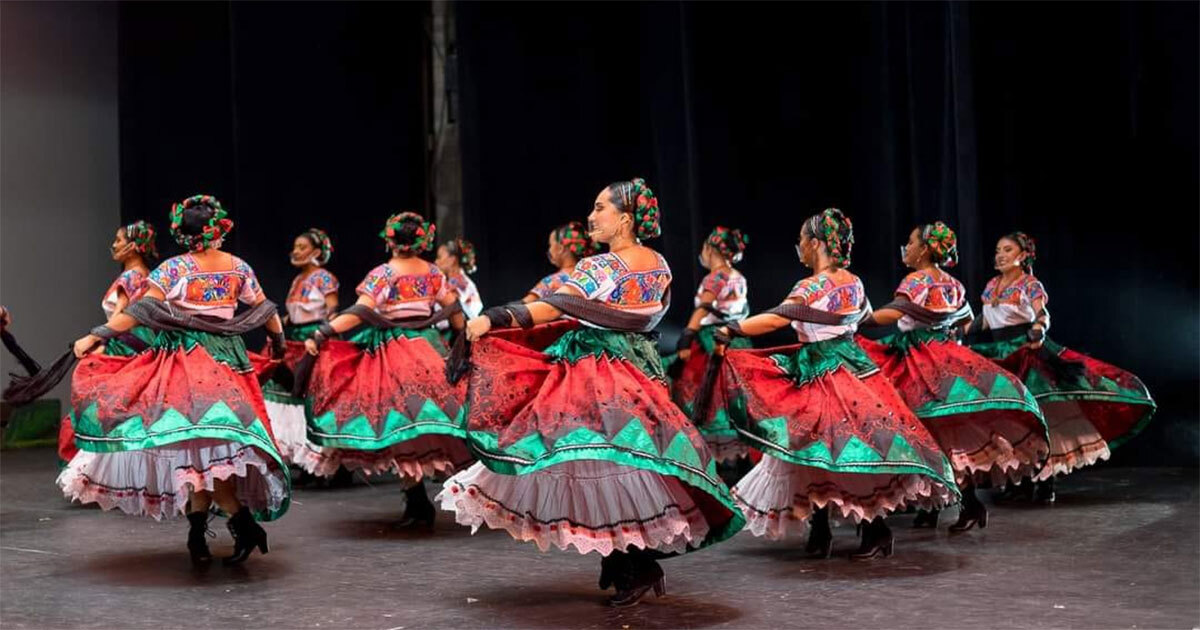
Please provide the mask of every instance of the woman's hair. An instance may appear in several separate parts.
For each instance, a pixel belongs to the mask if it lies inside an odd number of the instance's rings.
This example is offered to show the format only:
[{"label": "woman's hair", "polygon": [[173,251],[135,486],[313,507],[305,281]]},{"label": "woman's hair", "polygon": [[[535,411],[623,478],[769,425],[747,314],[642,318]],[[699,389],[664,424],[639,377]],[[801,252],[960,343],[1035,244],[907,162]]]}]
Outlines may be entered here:
[{"label": "woman's hair", "polygon": [[959,257],[957,249],[957,240],[955,232],[940,220],[933,223],[922,225],[917,228],[920,239],[930,250],[933,263],[946,268],[954,267],[958,263]]},{"label": "woman's hair", "polygon": [[578,259],[584,258],[596,254],[596,249],[584,224],[579,221],[572,221],[555,229],[554,238],[564,249]]},{"label": "woman's hair", "polygon": [[132,243],[135,251],[144,257],[149,258],[157,258],[158,254],[155,243],[156,233],[152,225],[144,220],[138,220],[123,227],[126,239]]},{"label": "woman's hair", "polygon": [[322,266],[328,263],[331,257],[333,250],[331,240],[325,231],[314,227],[307,230],[300,235],[307,239],[315,249],[319,250],[319,255],[312,261],[318,266]]},{"label": "woman's hair", "polygon": [[218,247],[233,227],[233,222],[226,217],[227,213],[215,197],[208,195],[195,195],[173,205],[170,214],[170,232],[178,244],[193,252],[198,252],[211,247]]},{"label": "woman's hair", "polygon": [[456,238],[444,244],[449,254],[457,259],[459,265],[466,274],[473,274],[477,270],[475,249],[472,243],[462,238]]},{"label": "woman's hair", "polygon": [[1029,273],[1032,273],[1033,265],[1037,257],[1036,239],[1021,231],[1015,231],[1004,236],[1004,238],[1015,242],[1018,246],[1026,255],[1021,264],[1024,270]]},{"label": "woman's hair", "polygon": [[806,220],[802,228],[802,233],[825,244],[827,252],[835,266],[843,268],[851,265],[851,252],[854,241],[852,222],[838,208],[828,208]]},{"label": "woman's hair", "polygon": [[403,212],[389,216],[379,235],[385,241],[387,249],[394,253],[408,253],[419,254],[429,251],[432,247],[436,240],[436,225],[427,221],[420,215],[414,212]]},{"label": "woman's hair", "polygon": [[748,242],[748,236],[735,228],[727,228],[723,226],[717,226],[710,234],[705,243],[715,249],[726,259],[735,263],[741,260]]},{"label": "woman's hair", "polygon": [[611,203],[621,212],[634,215],[635,234],[638,239],[647,239],[656,238],[661,235],[660,212],[658,201],[653,192],[642,178],[635,178],[629,181],[611,183],[608,187]]}]

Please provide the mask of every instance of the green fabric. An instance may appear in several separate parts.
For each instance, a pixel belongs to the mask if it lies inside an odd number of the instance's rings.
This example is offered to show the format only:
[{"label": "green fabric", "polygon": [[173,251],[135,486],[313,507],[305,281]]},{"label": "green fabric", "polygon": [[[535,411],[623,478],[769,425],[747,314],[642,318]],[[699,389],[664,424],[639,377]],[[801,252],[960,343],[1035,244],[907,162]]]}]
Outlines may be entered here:
[{"label": "green fabric", "polygon": [[247,373],[253,371],[253,367],[248,358],[244,341],[241,336],[226,336],[191,330],[181,331],[160,331],[156,336],[151,346],[155,350],[168,351],[183,350],[189,353],[196,345],[202,345],[211,357],[217,361],[228,366],[236,373]]},{"label": "green fabric", "polygon": [[283,332],[286,340],[302,342],[308,340],[318,329],[323,322],[319,321],[305,324],[291,324],[284,326]]},{"label": "green fabric", "polygon": [[904,331],[878,339],[879,343],[887,345],[902,354],[906,354],[914,347],[931,342],[953,341],[953,336],[945,329],[930,329],[924,328],[910,331]]},{"label": "green fabric", "polygon": [[779,354],[771,355],[771,359],[782,370],[792,377],[798,387],[844,366],[855,377],[863,378],[880,370],[862,348],[851,337],[839,337],[832,339],[804,344],[792,354]]},{"label": "green fabric", "polygon": [[[703,326],[697,331],[696,339],[706,354],[712,355],[716,347],[715,334],[722,325],[710,325]],[[753,347],[751,340],[745,337],[734,337],[730,342],[729,349],[747,349]]]},{"label": "green fabric", "polygon": [[378,432],[365,414],[341,421],[332,410],[314,417],[310,398],[305,405],[306,414],[309,419],[309,435],[312,442],[325,447],[359,450],[381,450],[426,435],[443,435],[466,439],[466,407],[461,407],[456,415],[451,417],[433,401],[427,399],[420,410],[412,417],[396,409],[389,409]]},{"label": "green fabric", "polygon": [[646,432],[640,419],[632,416],[626,425],[611,438],[581,426],[548,445],[542,435],[534,433],[506,447],[500,447],[495,433],[480,431],[470,431],[471,445],[483,464],[495,473],[507,475],[523,475],[532,474],[571,461],[603,461],[673,477],[709,495],[732,513],[732,519],[720,527],[712,527],[698,549],[731,537],[744,527],[745,520],[718,474],[716,460],[710,457],[707,466],[702,465],[700,456],[684,432],[677,433],[665,449],[660,453],[653,437]]},{"label": "green fabric", "polygon": [[[134,355],[137,353],[133,348],[122,341],[118,338],[109,339],[105,344],[105,355],[124,357]],[[142,326],[135,326],[129,333],[146,343],[148,347],[153,345],[156,335],[155,331],[149,328]]]},{"label": "green fabric", "polygon": [[657,348],[657,344],[650,335],[639,333],[625,332],[582,326],[566,332],[551,345],[544,350],[544,354],[558,360],[563,360],[573,364],[583,357],[601,358],[605,356],[610,358],[623,359],[638,369],[647,377],[665,383],[666,375]]},{"label": "green fabric", "polygon": [[367,352],[372,352],[389,341],[396,339],[404,339],[423,338],[440,354],[445,356],[447,349],[439,332],[433,327],[418,329],[395,328],[383,329],[368,326],[364,326],[354,331],[347,339]]}]

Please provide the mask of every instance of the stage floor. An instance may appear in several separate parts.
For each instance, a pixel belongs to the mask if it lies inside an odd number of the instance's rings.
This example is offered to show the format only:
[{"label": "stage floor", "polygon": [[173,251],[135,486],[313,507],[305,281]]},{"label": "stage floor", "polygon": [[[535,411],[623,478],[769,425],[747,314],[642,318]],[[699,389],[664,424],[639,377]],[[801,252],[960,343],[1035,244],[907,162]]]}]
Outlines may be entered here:
[{"label": "stage floor", "polygon": [[[184,549],[186,522],[157,523],[65,503],[54,484],[55,460],[51,450],[6,451],[0,458],[0,625],[4,628],[408,628],[767,628],[790,627],[885,628],[1192,628],[1200,626],[1200,516],[1196,469],[1097,469],[1061,481],[1055,507],[1019,505],[993,507],[989,528],[951,537],[945,530],[954,514],[945,514],[939,530],[910,530],[911,515],[890,519],[897,536],[895,557],[857,564],[844,556],[858,544],[851,527],[837,527],[834,559],[814,561],[801,554],[802,541],[774,543],[745,534],[713,548],[664,562],[668,595],[625,610],[608,609],[596,584],[598,557],[559,552],[543,553],[500,532],[483,531],[474,536],[443,512],[433,534],[408,534],[391,530],[403,500],[399,485],[390,482],[338,490],[297,490],[289,515],[267,526],[272,551],[235,569],[215,565],[202,573],[193,572]],[[216,555],[226,555],[233,544],[221,520],[213,546]]]}]

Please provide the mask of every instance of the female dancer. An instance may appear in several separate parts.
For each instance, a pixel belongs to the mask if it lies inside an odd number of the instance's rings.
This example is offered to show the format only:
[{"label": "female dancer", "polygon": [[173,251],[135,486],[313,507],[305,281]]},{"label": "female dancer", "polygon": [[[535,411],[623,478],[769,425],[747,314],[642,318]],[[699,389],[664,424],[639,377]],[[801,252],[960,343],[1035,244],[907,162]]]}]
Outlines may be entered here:
[{"label": "female dancer", "polygon": [[[101,304],[106,320],[123,311],[128,304],[141,297],[145,289],[149,272],[147,261],[158,257],[155,245],[155,231],[150,223],[140,220],[117,229],[114,240],[110,248],[112,259],[122,265],[122,272],[112,283],[104,295]],[[153,334],[148,328],[138,327],[119,338],[111,339],[104,344],[104,353],[113,356],[130,356],[148,347],[153,340]],[[58,442],[58,453],[61,466],[65,466],[78,453],[70,413],[61,421]]]},{"label": "female dancer", "polygon": [[[438,247],[435,263],[447,279],[450,288],[458,294],[464,318],[478,317],[483,310],[482,300],[476,285],[468,276],[477,270],[475,247],[468,241],[458,237]],[[450,325],[447,320],[438,323],[438,328],[445,334],[449,333]]]},{"label": "female dancer", "polygon": [[1001,237],[996,247],[995,267],[1001,274],[990,280],[982,294],[982,329],[969,343],[973,350],[996,361],[1023,381],[1039,404],[1049,427],[1050,453],[1036,480],[1043,483],[1037,490],[1038,499],[1044,502],[1054,502],[1053,478],[1109,457],[1111,449],[1129,440],[1147,425],[1157,406],[1138,377],[1125,371],[1064,347],[1047,338],[1050,322],[1045,288],[1032,273],[1037,252],[1034,240],[1020,231]]},{"label": "female dancer", "polygon": [[[189,253],[170,258],[150,273],[144,296],[74,343],[75,355],[81,358],[138,324],[158,330],[148,350],[132,356],[86,356],[75,370],[72,386],[72,416],[81,452],[58,479],[66,497],[157,519],[185,512],[191,525],[187,545],[194,563],[212,560],[205,539],[208,511],[212,503],[231,516],[228,526],[235,539],[234,553],[226,563],[245,561],[255,547],[267,553],[267,534],[253,519],[271,520],[286,512],[290,498],[288,475],[271,436],[259,386],[239,335],[264,324],[270,333],[273,359],[283,358],[282,326],[273,304],[266,299],[249,264],[220,249],[233,224],[216,198],[199,194],[173,206],[170,216],[170,233]],[[254,307],[238,315],[234,312],[239,301]]]},{"label": "female dancer", "polygon": [[[861,337],[859,342],[900,393],[906,404],[925,424],[949,457],[964,498],[958,521],[949,529],[954,532],[966,531],[975,525],[987,527],[987,509],[975,494],[975,478],[1015,482],[1037,470],[1048,451],[1046,427],[1035,400],[1018,378],[985,358],[958,344],[956,334],[974,319],[962,284],[944,270],[958,264],[956,234],[941,221],[914,228],[902,250],[902,262],[914,271],[906,276],[894,293],[895,301],[874,312],[870,323],[881,326],[897,323],[900,333],[875,342]],[[919,514],[914,526],[937,527],[937,511]]]},{"label": "female dancer", "polygon": [[[443,509],[454,511],[459,524],[505,529],[517,540],[534,542],[541,549],[575,547],[581,554],[595,551],[602,555],[600,589],[617,586],[610,605],[633,605],[650,589],[663,594],[663,573],[655,558],[688,551],[732,536],[743,524],[700,434],[670,400],[655,342],[649,334],[665,311],[671,273],[663,256],[639,242],[660,235],[658,201],[641,178],[609,185],[597,197],[588,223],[596,240],[610,245],[610,252],[580,260],[567,283],[549,297],[526,304],[495,307],[468,323],[468,338],[474,341],[468,420],[470,441],[481,462],[449,479],[439,497]],[[526,345],[510,342],[506,331],[489,332],[515,323],[528,330],[512,336]]]},{"label": "female dancer", "polygon": [[[405,515],[398,526],[422,525],[432,529],[435,512],[423,485],[423,478],[438,472],[451,473],[472,461],[462,420],[465,383],[450,387],[444,378],[444,347],[434,325],[449,318],[455,330],[462,330],[463,319],[458,306],[460,298],[438,267],[419,258],[435,243],[436,227],[416,213],[405,212],[391,216],[380,234],[390,254],[389,260],[370,271],[357,288],[357,303],[320,327],[305,343],[308,353],[320,356],[313,367],[308,393],[310,407],[309,436],[322,449],[306,451],[304,466],[312,474],[329,477],[341,466],[369,474],[393,471],[408,483]],[[366,324],[346,341],[326,341],[361,324]]]},{"label": "female dancer", "polygon": [[833,207],[804,221],[796,250],[801,262],[814,273],[798,282],[781,306],[718,330],[718,344],[732,335],[751,336],[766,334],[790,324],[798,334],[801,344],[761,350],[725,350],[720,344],[717,351],[724,356],[720,378],[707,409],[697,409],[700,419],[724,410],[751,444],[765,453],[763,459],[732,490],[754,534],[778,540],[812,516],[807,551],[829,557],[833,546],[828,514],[833,507],[844,517],[867,523],[860,548],[851,558],[863,559],[892,554],[893,537],[882,517],[909,504],[932,509],[957,500],[952,470],[933,437],[905,405],[896,391],[851,336],[870,309],[860,278],[847,271],[853,239],[851,221]]},{"label": "female dancer", "polygon": [[548,261],[557,268],[555,272],[546,276],[533,287],[522,300],[526,304],[550,296],[568,281],[578,261],[596,253],[595,247],[583,223],[578,221],[572,221],[557,228],[550,233],[547,254]]},{"label": "female dancer", "polygon": [[[748,238],[738,230],[717,226],[706,240],[699,256],[699,263],[710,272],[703,278],[694,299],[695,309],[676,345],[677,359],[682,362],[682,369],[672,383],[672,397],[685,413],[692,416],[693,404],[715,344],[714,334],[721,325],[745,319],[749,313],[746,278],[732,266],[743,257]],[[720,462],[735,460],[748,452],[726,414],[722,413],[705,424],[693,418],[706,441],[714,457]],[[731,341],[730,347],[736,349],[753,347],[747,338],[738,338]]]},{"label": "female dancer", "polygon": [[[303,343],[315,333],[320,324],[333,317],[337,311],[339,282],[336,277],[324,268],[331,258],[333,247],[327,234],[319,228],[311,228],[295,238],[290,258],[291,264],[301,270],[293,280],[285,302],[286,316],[284,330],[287,348],[283,363],[294,373],[304,352]],[[303,399],[292,396],[291,388],[273,380],[263,387],[264,397],[273,432],[282,457],[287,461],[302,465],[306,450],[318,450],[307,438],[307,425]]]}]

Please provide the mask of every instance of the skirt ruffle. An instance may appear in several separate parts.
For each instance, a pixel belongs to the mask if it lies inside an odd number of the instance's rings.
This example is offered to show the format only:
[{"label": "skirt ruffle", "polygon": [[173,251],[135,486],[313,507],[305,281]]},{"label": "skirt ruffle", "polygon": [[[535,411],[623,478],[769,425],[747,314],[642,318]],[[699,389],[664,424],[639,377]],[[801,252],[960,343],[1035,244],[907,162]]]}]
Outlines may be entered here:
[{"label": "skirt ruffle", "polygon": [[236,479],[236,497],[253,512],[264,514],[280,514],[288,502],[289,488],[285,470],[255,447],[230,442],[200,439],[172,444],[168,446],[110,453],[80,452],[60,474],[57,481],[67,499],[84,503],[96,503],[104,510],[118,509],[129,515],[146,516],[159,520],[184,515],[191,491],[213,491],[215,480]]},{"label": "skirt ruffle", "polygon": [[890,338],[891,343],[879,343],[860,337],[857,341],[895,387],[903,400],[924,423],[947,455],[960,482],[969,477],[996,482],[1017,481],[1038,471],[1049,450],[1047,429],[1038,405],[1020,379],[984,357],[931,331],[913,331]]},{"label": "skirt ruffle", "polygon": [[471,527],[473,534],[481,525],[507,531],[515,540],[534,542],[542,552],[553,546],[563,551],[573,546],[581,555],[594,551],[603,556],[632,547],[679,554],[698,545],[708,534],[709,526],[687,487],[675,478],[602,461],[572,461],[536,474],[515,476],[495,474],[479,463],[449,479],[437,498],[443,510],[454,511],[457,523]]},{"label": "skirt ruffle", "polygon": [[310,474],[322,477],[333,477],[341,466],[351,471],[359,471],[366,475],[393,473],[408,483],[418,482],[426,477],[447,476],[470,465],[475,460],[463,440],[456,437],[432,434],[419,436],[413,439],[378,450],[364,450],[320,447],[313,445],[302,446],[294,452],[294,461]]},{"label": "skirt ruffle", "polygon": [[921,475],[841,475],[817,468],[793,464],[771,456],[765,456],[733,489],[735,499],[747,518],[747,529],[755,535],[777,540],[804,533],[807,520],[815,509],[829,507],[832,515],[857,522],[872,519],[906,507],[933,509],[953,502],[956,498],[947,487]]}]

